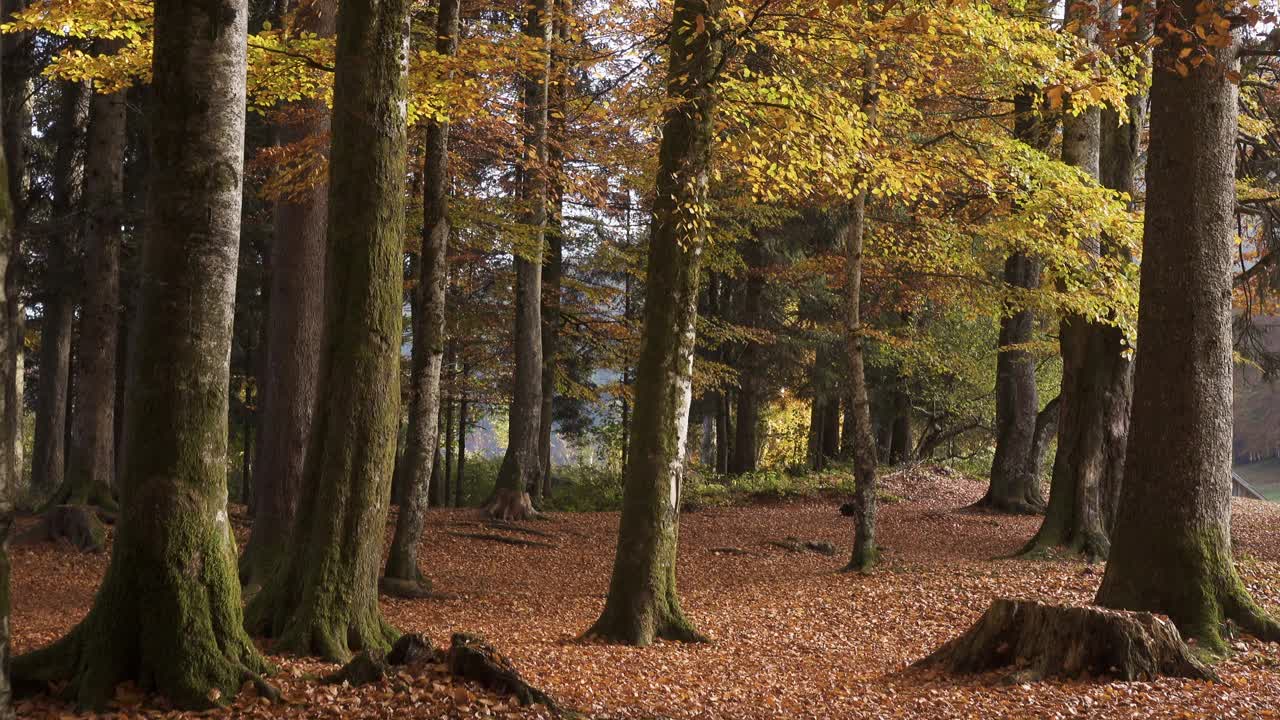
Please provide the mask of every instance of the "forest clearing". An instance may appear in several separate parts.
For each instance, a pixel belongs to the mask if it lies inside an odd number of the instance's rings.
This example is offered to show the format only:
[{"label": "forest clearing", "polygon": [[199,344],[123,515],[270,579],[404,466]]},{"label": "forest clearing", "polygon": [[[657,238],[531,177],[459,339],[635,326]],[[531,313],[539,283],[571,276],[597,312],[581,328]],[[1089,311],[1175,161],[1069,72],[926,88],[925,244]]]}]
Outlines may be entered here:
[{"label": "forest clearing", "polygon": [[[1035,520],[963,511],[982,494],[985,484],[944,469],[920,467],[887,476],[884,485],[901,500],[885,507],[881,529],[887,555],[883,568],[867,576],[838,573],[839,558],[770,547],[767,542],[788,536],[828,539],[845,555],[849,527],[831,502],[811,499],[698,510],[682,519],[680,579],[689,613],[713,640],[704,646],[661,643],[642,651],[578,640],[607,589],[610,538],[617,531],[614,513],[560,514],[533,526],[561,537],[558,548],[522,548],[449,536],[451,529],[480,523],[472,510],[433,510],[421,558],[440,590],[460,597],[441,600],[382,599],[386,616],[407,632],[421,632],[443,645],[451,632],[472,631],[496,639],[530,681],[567,706],[597,718],[1054,718],[1274,717],[1280,710],[1280,678],[1275,645],[1241,637],[1232,658],[1217,667],[1222,683],[1170,679],[1117,685],[1104,679],[1028,684],[1002,681],[1007,672],[959,679],[905,668],[963,630],[999,595],[1075,604],[1090,602],[1101,576],[1099,566],[1072,559],[1028,560],[1007,558],[1035,531]],[[272,656],[282,664],[285,693],[297,703],[282,707],[248,696],[234,706],[246,717],[552,717],[541,705],[524,709],[510,699],[464,684],[471,692],[422,688],[415,697],[403,689],[449,683],[442,675],[338,689],[291,677],[290,672],[325,674],[337,665]],[[47,546],[14,550],[14,639],[19,652],[64,633],[88,609],[103,566],[101,554],[89,562],[68,549]],[[1271,608],[1280,607],[1280,506],[1237,499],[1234,538],[1242,572],[1254,596]],[[66,718],[73,708],[46,699],[24,706],[33,718]],[[127,693],[118,711],[133,717],[172,716]],[[749,554],[727,554],[722,548],[737,548]]]}]

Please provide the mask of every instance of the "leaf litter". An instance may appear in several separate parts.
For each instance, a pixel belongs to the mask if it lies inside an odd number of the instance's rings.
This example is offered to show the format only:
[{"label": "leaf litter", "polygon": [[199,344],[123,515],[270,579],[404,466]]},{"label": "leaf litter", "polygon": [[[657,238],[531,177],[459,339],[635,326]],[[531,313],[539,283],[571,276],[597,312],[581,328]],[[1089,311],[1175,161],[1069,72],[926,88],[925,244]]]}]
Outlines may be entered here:
[{"label": "leaf litter", "polygon": [[[853,529],[834,501],[802,500],[688,512],[681,516],[679,584],[685,611],[711,643],[694,645],[659,642],[647,649],[611,646],[578,639],[604,605],[617,529],[617,513],[557,514],[528,526],[549,535],[548,547],[489,542],[455,532],[459,525],[478,523],[475,510],[432,510],[419,560],[444,600],[381,600],[387,618],[405,632],[419,632],[445,648],[452,632],[478,632],[511,658],[527,680],[567,706],[595,718],[1097,718],[1280,717],[1280,647],[1248,638],[1235,640],[1233,654],[1217,666],[1223,683],[1168,679],[1155,682],[1109,683],[1104,680],[1010,684],[993,675],[962,678],[906,671],[907,665],[968,628],[996,596],[1079,604],[1091,602],[1104,568],[1074,559],[1024,560],[1009,558],[1035,532],[1039,518],[979,514],[961,510],[983,494],[984,484],[943,468],[918,467],[885,476],[883,486],[902,500],[882,506],[879,530],[886,558],[870,575],[839,573]],[[551,718],[545,706],[521,707],[512,699],[457,680],[440,664],[398,671],[386,680],[361,687],[320,683],[337,665],[304,658],[270,656],[285,703],[271,704],[247,686],[226,709],[180,713],[131,686],[120,687],[110,718]],[[13,547],[13,635],[16,652],[33,649],[64,634],[87,612],[108,556],[83,555],[65,546]],[[1234,499],[1233,535],[1239,570],[1256,599],[1273,612],[1280,611],[1280,504]],[[55,697],[42,696],[18,701],[20,718],[84,718]],[[837,556],[790,552],[769,543],[790,536],[834,543]],[[234,514],[242,547],[246,532],[242,508]],[[528,537],[517,530],[487,527],[486,532]]]}]

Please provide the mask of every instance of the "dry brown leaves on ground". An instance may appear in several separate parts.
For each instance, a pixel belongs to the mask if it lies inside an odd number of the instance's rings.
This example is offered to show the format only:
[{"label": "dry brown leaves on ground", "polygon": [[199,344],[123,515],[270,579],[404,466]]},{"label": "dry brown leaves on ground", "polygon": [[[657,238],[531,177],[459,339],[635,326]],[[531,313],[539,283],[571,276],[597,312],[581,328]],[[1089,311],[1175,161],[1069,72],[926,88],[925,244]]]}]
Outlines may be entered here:
[{"label": "dry brown leaves on ground", "polygon": [[[713,641],[702,645],[659,644],[639,649],[579,642],[576,638],[596,619],[606,591],[617,528],[617,514],[562,515],[528,526],[550,534],[553,547],[508,545],[465,535],[478,521],[472,511],[433,511],[420,559],[439,589],[456,599],[416,601],[384,599],[385,614],[402,629],[421,632],[445,646],[452,631],[480,632],[511,657],[527,679],[567,706],[600,718],[1015,718],[1280,717],[1280,657],[1277,646],[1243,639],[1218,667],[1224,683],[1172,680],[1149,683],[1061,682],[1009,685],[990,677],[958,678],[903,672],[907,665],[968,628],[995,597],[1006,596],[1070,603],[1090,602],[1103,568],[1069,560],[1033,561],[1007,559],[1036,529],[1037,519],[959,512],[983,493],[983,485],[944,471],[917,468],[885,479],[890,492],[906,500],[882,507],[881,538],[886,550],[885,564],[868,576],[839,573],[853,529],[830,502],[801,502],[690,512],[681,518],[679,582],[686,612]],[[392,718],[549,717],[544,707],[518,708],[499,696],[450,680],[438,666],[361,688],[322,686],[312,678],[335,667],[306,660],[275,657],[282,671],[274,678],[290,702],[273,706],[247,692],[219,716],[292,718]],[[65,632],[86,612],[107,558],[46,546],[14,548],[14,633],[17,650],[33,649]],[[1257,599],[1274,611],[1280,607],[1280,505],[1238,500],[1233,524],[1239,568]],[[123,687],[117,717],[177,716]],[[768,542],[787,537],[834,542],[837,556],[787,551]],[[45,697],[20,706],[24,717],[68,717],[72,709]],[[475,526],[482,532],[537,539],[549,538]]]}]

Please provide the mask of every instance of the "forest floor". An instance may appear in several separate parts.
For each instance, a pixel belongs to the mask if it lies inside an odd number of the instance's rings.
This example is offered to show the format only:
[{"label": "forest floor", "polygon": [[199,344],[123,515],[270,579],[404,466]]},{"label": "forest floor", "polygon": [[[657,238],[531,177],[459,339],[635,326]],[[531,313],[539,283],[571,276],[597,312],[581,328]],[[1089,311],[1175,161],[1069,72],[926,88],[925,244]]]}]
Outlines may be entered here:
[{"label": "forest floor", "polygon": [[[1063,682],[1008,684],[997,675],[957,678],[905,671],[909,664],[969,627],[995,597],[1006,596],[1072,603],[1090,602],[1103,568],[1074,560],[1007,560],[1036,529],[1038,518],[973,514],[960,509],[981,496],[984,485],[947,471],[919,467],[886,478],[887,491],[902,500],[882,506],[880,529],[886,562],[870,575],[841,574],[853,530],[832,501],[795,501],[685,512],[681,520],[679,582],[685,610],[712,642],[696,645],[661,643],[641,650],[577,641],[603,606],[618,525],[616,513],[562,514],[529,526],[555,536],[547,538],[481,528],[474,510],[433,510],[421,560],[439,591],[458,595],[456,599],[421,601],[383,600],[384,613],[402,630],[422,632],[444,647],[453,631],[480,632],[511,658],[530,682],[592,718],[989,718],[1280,717],[1280,646],[1243,639],[1218,667],[1222,683],[1170,680],[1149,683]],[[546,707],[519,708],[500,697],[451,681],[437,668],[358,688],[319,685],[312,676],[334,668],[308,660],[274,658],[288,705],[241,697],[225,717],[551,717]],[[107,556],[82,556],[65,547],[14,547],[13,628],[17,651],[32,649],[65,632],[87,611]],[[1233,534],[1239,567],[1254,596],[1272,611],[1280,611],[1280,505],[1236,499]],[[125,689],[120,694],[120,717],[175,715]],[[791,536],[834,543],[836,556],[790,551],[767,544]],[[71,717],[71,707],[43,698],[18,706],[22,717]],[[463,535],[497,534],[549,542],[556,547],[510,546]]]}]

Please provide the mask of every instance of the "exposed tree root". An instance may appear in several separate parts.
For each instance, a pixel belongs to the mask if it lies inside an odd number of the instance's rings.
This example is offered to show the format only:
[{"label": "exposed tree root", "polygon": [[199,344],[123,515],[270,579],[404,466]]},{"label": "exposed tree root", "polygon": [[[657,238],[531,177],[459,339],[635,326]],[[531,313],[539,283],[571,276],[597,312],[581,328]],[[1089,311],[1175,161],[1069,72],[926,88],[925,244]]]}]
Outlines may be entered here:
[{"label": "exposed tree root", "polygon": [[789,536],[781,540],[767,540],[766,545],[783,549],[793,553],[811,552],[827,556],[834,556],[837,551],[834,545],[828,541],[814,540],[802,540],[798,538]]},{"label": "exposed tree root", "polygon": [[557,536],[553,533],[522,526],[512,523],[503,521],[493,520],[484,523],[484,526],[496,530],[501,530],[540,537],[553,539]]},{"label": "exposed tree root", "polygon": [[43,514],[38,524],[15,539],[18,544],[29,544],[64,541],[82,552],[97,553],[103,552],[106,547],[106,529],[99,520],[94,508],[84,505],[55,505],[48,508]]},{"label": "exposed tree root", "polygon": [[431,645],[430,640],[419,634],[404,634],[386,654],[379,650],[365,651],[358,654],[336,672],[322,678],[322,682],[329,684],[347,683],[352,686],[357,686],[381,681],[391,674],[391,666],[409,666],[435,662],[440,659],[440,654]]},{"label": "exposed tree root", "polygon": [[557,544],[519,538],[515,538],[489,533],[475,533],[449,532],[449,536],[472,539],[483,540],[492,542],[517,546],[547,548],[559,548]]},{"label": "exposed tree root", "polygon": [[476,682],[491,690],[512,695],[523,705],[542,704],[555,711],[558,706],[545,692],[528,684],[521,676],[509,659],[497,652],[495,648],[479,636],[465,633],[454,633],[451,638],[451,645],[446,656],[450,672],[458,677]]},{"label": "exposed tree root", "polygon": [[119,507],[110,488],[100,483],[70,482],[64,482],[54,495],[45,504],[41,509],[42,513],[60,505],[93,506],[112,518],[119,513]]},{"label": "exposed tree root", "polygon": [[483,505],[482,510],[489,519],[510,523],[533,519],[541,516],[534,507],[530,495],[525,491],[506,488],[495,489],[493,496]]},{"label": "exposed tree root", "polygon": [[451,600],[460,597],[454,594],[437,592],[429,581],[423,580],[406,580],[398,578],[384,577],[379,578],[379,592],[383,595],[405,599]]},{"label": "exposed tree root", "polygon": [[1042,502],[1036,502],[1020,499],[1005,499],[997,498],[987,495],[978,501],[961,509],[966,512],[1016,515],[1044,515],[1048,504]]},{"label": "exposed tree root", "polygon": [[936,668],[953,673],[980,673],[1003,668],[1012,668],[1011,678],[1024,682],[1049,678],[1110,677],[1121,680],[1151,680],[1161,676],[1216,679],[1214,672],[1197,659],[1170,620],[1148,613],[1111,610],[1097,607],[1052,606],[1032,601],[997,599],[971,629],[912,666],[920,668]]}]

